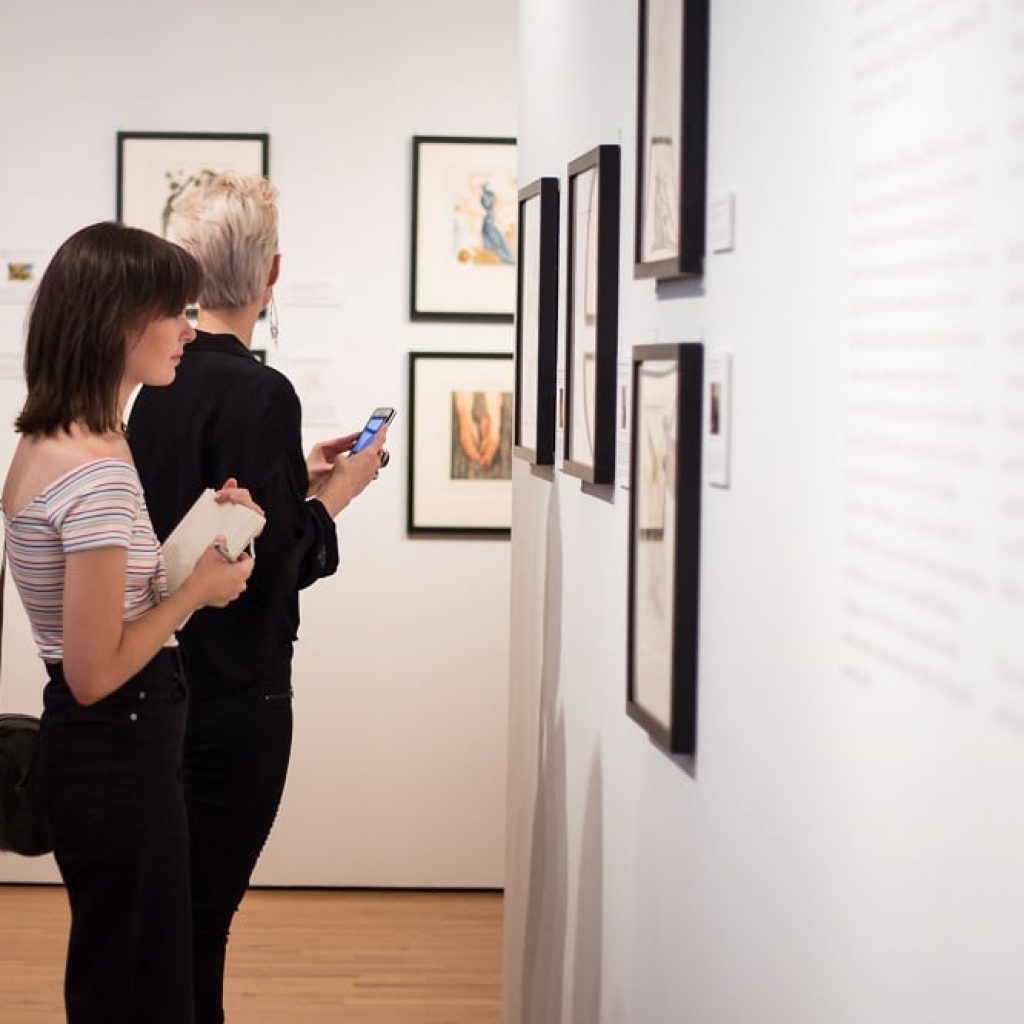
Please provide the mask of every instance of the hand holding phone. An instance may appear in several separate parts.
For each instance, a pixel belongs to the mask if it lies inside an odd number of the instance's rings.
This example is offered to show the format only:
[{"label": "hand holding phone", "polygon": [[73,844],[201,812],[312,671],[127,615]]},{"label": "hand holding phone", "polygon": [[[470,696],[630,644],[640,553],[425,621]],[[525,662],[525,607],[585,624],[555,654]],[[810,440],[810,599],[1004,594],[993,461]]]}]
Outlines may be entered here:
[{"label": "hand holding phone", "polygon": [[395,409],[390,407],[379,407],[374,409],[360,435],[348,453],[349,457],[360,452],[370,445],[380,430],[392,422],[396,413]]}]

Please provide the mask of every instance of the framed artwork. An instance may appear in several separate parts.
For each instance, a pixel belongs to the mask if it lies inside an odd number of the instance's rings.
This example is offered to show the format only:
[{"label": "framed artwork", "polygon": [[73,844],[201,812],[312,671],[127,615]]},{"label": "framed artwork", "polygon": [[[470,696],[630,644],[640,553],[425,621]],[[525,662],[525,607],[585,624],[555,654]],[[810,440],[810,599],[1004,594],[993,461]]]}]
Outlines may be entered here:
[{"label": "framed artwork", "polygon": [[413,137],[412,251],[410,317],[414,320],[512,321],[516,298],[517,208],[517,160],[515,139],[430,136]]},{"label": "framed artwork", "polygon": [[709,0],[638,0],[639,17],[637,146],[634,277],[663,279],[702,274],[705,243],[708,72]]},{"label": "framed artwork", "polygon": [[606,484],[614,481],[618,292],[620,157],[618,145],[602,145],[573,161],[568,168],[568,210],[565,425],[563,470],[589,483]]},{"label": "framed artwork", "polygon": [[118,131],[117,136],[117,178],[116,215],[118,221],[166,237],[172,204],[190,189],[227,170],[266,176],[269,172],[269,134],[164,133]]},{"label": "framed artwork", "polygon": [[29,305],[44,271],[49,261],[49,253],[38,249],[15,249],[0,249],[0,303]]},{"label": "framed artwork", "polygon": [[627,679],[627,714],[649,732],[653,739],[670,752],[693,754],[696,748],[697,663],[703,373],[703,346],[697,343],[637,346],[633,350],[633,391],[630,481]]},{"label": "framed artwork", "polygon": [[557,178],[545,176],[519,191],[519,234],[516,333],[514,453],[536,465],[550,465],[554,463],[558,311],[559,182]]},{"label": "framed artwork", "polygon": [[511,522],[511,478],[514,366],[511,353],[411,352],[409,370],[409,452],[407,530],[411,534],[491,534],[509,536]]}]

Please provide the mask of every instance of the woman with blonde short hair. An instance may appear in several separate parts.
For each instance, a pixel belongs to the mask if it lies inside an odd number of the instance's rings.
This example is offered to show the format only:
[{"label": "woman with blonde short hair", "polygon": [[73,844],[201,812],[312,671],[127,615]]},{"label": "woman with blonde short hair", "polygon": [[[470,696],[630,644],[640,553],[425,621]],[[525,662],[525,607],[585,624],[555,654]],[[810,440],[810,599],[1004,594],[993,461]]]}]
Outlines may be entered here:
[{"label": "woman with blonde short hair", "polygon": [[178,200],[171,215],[170,233],[204,268],[196,338],[184,356],[176,382],[167,389],[143,388],[132,411],[128,432],[158,536],[165,537],[202,490],[230,471],[266,512],[267,525],[256,545],[255,567],[247,594],[227,610],[195,614],[180,635],[193,690],[184,748],[185,782],[191,839],[196,1021],[200,1024],[223,1021],[223,980],[228,930],[274,820],[285,781],[292,735],[291,660],[299,622],[298,591],[337,570],[338,552],[334,517],[373,479],[379,466],[383,436],[360,453],[345,457],[357,434],[316,445],[308,461],[302,455],[300,403],[288,379],[253,357],[251,346],[258,315],[270,302],[279,271],[276,189],[265,179],[226,172]]}]

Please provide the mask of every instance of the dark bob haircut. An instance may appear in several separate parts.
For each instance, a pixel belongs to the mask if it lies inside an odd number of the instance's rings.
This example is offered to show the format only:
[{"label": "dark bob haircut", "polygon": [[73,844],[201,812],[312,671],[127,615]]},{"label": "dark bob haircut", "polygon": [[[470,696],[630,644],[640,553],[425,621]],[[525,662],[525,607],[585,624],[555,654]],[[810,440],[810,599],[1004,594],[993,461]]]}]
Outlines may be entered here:
[{"label": "dark bob haircut", "polygon": [[24,365],[28,396],[15,424],[16,431],[29,435],[48,435],[77,423],[97,434],[120,430],[119,393],[125,368],[126,346],[131,335],[142,331],[152,320],[179,315],[199,294],[203,275],[199,266],[185,250],[146,231],[106,221],[81,229],[61,244],[42,277],[31,310],[25,348]]}]

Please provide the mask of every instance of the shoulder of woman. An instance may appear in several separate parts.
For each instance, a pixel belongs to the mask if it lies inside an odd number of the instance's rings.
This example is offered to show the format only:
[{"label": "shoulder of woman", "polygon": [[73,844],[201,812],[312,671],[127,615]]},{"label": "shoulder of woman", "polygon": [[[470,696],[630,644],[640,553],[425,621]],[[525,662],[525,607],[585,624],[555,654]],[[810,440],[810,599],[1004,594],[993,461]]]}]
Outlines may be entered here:
[{"label": "shoulder of woman", "polygon": [[31,464],[35,473],[45,477],[66,474],[86,464],[110,461],[131,464],[131,456],[123,436],[103,436],[74,431],[70,433],[61,433],[28,442],[28,448],[21,453],[22,460]]},{"label": "shoulder of woman", "polygon": [[259,384],[263,394],[277,403],[282,403],[290,405],[298,403],[298,396],[294,385],[286,375],[276,368],[263,365],[257,367]]}]

